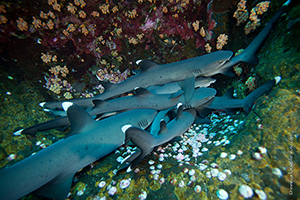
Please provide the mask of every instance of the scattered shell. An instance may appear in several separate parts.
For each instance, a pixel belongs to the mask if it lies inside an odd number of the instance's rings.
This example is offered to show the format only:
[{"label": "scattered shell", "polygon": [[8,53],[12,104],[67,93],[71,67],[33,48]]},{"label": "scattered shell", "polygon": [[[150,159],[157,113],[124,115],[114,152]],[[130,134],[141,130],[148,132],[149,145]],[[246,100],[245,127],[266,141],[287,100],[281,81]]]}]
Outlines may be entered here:
[{"label": "scattered shell", "polygon": [[43,143],[39,146],[43,149],[47,147],[44,143]]},{"label": "scattered shell", "polygon": [[211,172],[212,177],[217,177],[217,176],[219,172],[219,170],[217,169],[212,169]]},{"label": "scattered shell", "polygon": [[162,164],[158,164],[157,167],[158,169],[162,169],[163,165],[162,167]]},{"label": "scattered shell", "polygon": [[134,171],[134,173],[139,173],[140,171],[140,169],[139,168],[135,168]]},{"label": "scattered shell", "polygon": [[255,189],[255,193],[257,194],[258,198],[262,200],[266,200],[267,199],[267,195],[266,194],[263,190]]},{"label": "scattered shell", "polygon": [[230,170],[228,169],[223,170],[224,173],[228,175],[231,175],[232,174]]},{"label": "scattered shell", "polygon": [[237,151],[237,155],[242,155],[243,153],[243,151],[239,150]]},{"label": "scattered shell", "polygon": [[211,166],[213,168],[219,168],[218,164],[214,163],[212,163]]},{"label": "scattered shell", "polygon": [[218,197],[218,198],[222,200],[227,200],[229,197],[228,193],[223,189],[219,189],[219,191],[218,189],[216,193]]},{"label": "scattered shell", "polygon": [[38,146],[42,144],[42,142],[41,141],[37,141],[36,144],[36,146]]},{"label": "scattered shell", "polygon": [[175,185],[176,185],[177,181],[177,180],[178,179],[174,178],[170,180],[170,184]]},{"label": "scattered shell", "polygon": [[199,165],[199,169],[202,171],[206,169],[207,167],[207,165],[200,163]]},{"label": "scattered shell", "polygon": [[161,157],[160,156],[159,161],[163,162],[161,161],[164,161],[164,157]]},{"label": "scattered shell", "polygon": [[262,154],[266,154],[267,153],[267,149],[264,147],[258,147],[258,151]]},{"label": "scattered shell", "polygon": [[147,192],[145,191],[143,191],[139,194],[138,199],[141,200],[145,200],[147,197]]},{"label": "scattered shell", "polygon": [[180,187],[181,188],[185,186],[185,182],[182,180],[178,183],[178,187]]},{"label": "scattered shell", "polygon": [[117,192],[117,188],[114,186],[110,188],[108,192],[109,195],[113,195]]},{"label": "scattered shell", "polygon": [[201,186],[200,185],[196,185],[194,189],[195,193],[200,193],[201,191]]},{"label": "scattered shell", "polygon": [[186,173],[189,172],[189,169],[185,167],[182,169],[182,172]]},{"label": "scattered shell", "polygon": [[208,151],[209,149],[205,147],[203,147],[201,151],[204,152]]},{"label": "scattered shell", "polygon": [[130,180],[126,179],[123,179],[119,184],[120,188],[123,189],[127,188],[130,184]]},{"label": "scattered shell", "polygon": [[149,159],[148,164],[153,165],[155,162],[156,161],[150,160]]},{"label": "scattered shell", "polygon": [[193,175],[190,177],[190,181],[194,182],[195,180],[196,182],[196,178],[197,179],[195,175]]},{"label": "scattered shell", "polygon": [[272,173],[280,178],[281,178],[283,174],[282,173],[280,169],[278,168],[273,168],[272,171]]},{"label": "scattered shell", "polygon": [[154,180],[158,180],[159,179],[159,175],[158,174],[154,174],[153,177]]},{"label": "scattered shell", "polygon": [[99,188],[103,188],[106,184],[106,182],[104,181],[100,181],[102,182],[99,182],[98,186]]},{"label": "scattered shell", "polygon": [[225,173],[221,172],[220,171],[217,175],[217,176],[220,181],[224,181],[227,177]]},{"label": "scattered shell", "polygon": [[116,161],[120,163],[125,159],[123,157],[119,156],[116,160]]},{"label": "scattered shell", "polygon": [[162,185],[165,181],[165,178],[163,177],[159,179],[159,183]]},{"label": "scattered shell", "polygon": [[236,156],[235,154],[231,154],[230,156],[229,154],[229,159],[232,160],[233,160],[237,157]]},{"label": "scattered shell", "polygon": [[212,178],[210,177],[212,176],[210,171],[207,171],[206,173],[206,177],[208,178]]},{"label": "scattered shell", "polygon": [[226,152],[222,152],[220,155],[221,158],[226,158],[227,157],[227,153]]},{"label": "scattered shell", "polygon": [[14,160],[17,156],[17,154],[10,154],[7,159],[10,161]]},{"label": "scattered shell", "polygon": [[200,163],[204,164],[208,164],[210,162],[208,160],[204,160]]},{"label": "scattered shell", "polygon": [[261,154],[257,152],[254,152],[253,154],[253,158],[256,160],[261,160],[262,158]]},{"label": "scattered shell", "polygon": [[84,192],[83,190],[79,190],[77,193],[77,196],[81,196],[85,193]]},{"label": "scattered shell", "polygon": [[194,169],[190,169],[192,170],[189,170],[189,175],[192,176],[195,174],[195,170]]},{"label": "scattered shell", "polygon": [[248,187],[250,186],[245,185],[241,185],[239,188],[239,192],[242,197],[247,198],[251,198],[253,196],[253,192],[252,188]]},{"label": "scattered shell", "polygon": [[153,165],[148,168],[151,170],[155,170],[155,165],[154,167]]}]

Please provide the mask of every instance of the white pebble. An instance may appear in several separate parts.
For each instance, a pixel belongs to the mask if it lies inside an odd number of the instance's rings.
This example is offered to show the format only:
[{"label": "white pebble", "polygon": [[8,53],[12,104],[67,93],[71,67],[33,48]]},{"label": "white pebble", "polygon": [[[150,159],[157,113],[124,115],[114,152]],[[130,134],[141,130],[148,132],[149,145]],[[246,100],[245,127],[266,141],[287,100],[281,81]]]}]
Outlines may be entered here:
[{"label": "white pebble", "polygon": [[220,181],[224,181],[227,177],[225,173],[221,172],[220,171],[217,175],[217,176]]},{"label": "white pebble", "polygon": [[195,170],[194,169],[190,169],[192,170],[189,170],[189,175],[191,176],[195,174]]},{"label": "white pebble", "polygon": [[220,200],[227,200],[229,197],[228,193],[223,189],[219,189],[219,191],[218,189],[216,193],[218,197]]},{"label": "white pebble", "polygon": [[283,174],[282,173],[280,169],[278,168],[273,168],[272,171],[272,173],[280,178],[281,178]]},{"label": "white pebble", "polygon": [[150,160],[149,159],[148,164],[153,165],[155,162],[152,160]]},{"label": "white pebble", "polygon": [[231,154],[229,157],[230,160],[233,160],[237,157],[236,156],[235,154]]},{"label": "white pebble", "polygon": [[227,153],[226,152],[222,152],[220,155],[221,158],[226,158],[227,157]]},{"label": "white pebble", "polygon": [[219,172],[219,170],[217,169],[212,169],[211,172],[212,177],[217,177],[217,176]]},{"label": "white pebble", "polygon": [[266,194],[263,190],[255,189],[255,193],[257,194],[258,198],[262,200],[266,200],[267,199],[267,195]]},{"label": "white pebble", "polygon": [[252,188],[248,187],[250,186],[245,185],[241,185],[239,188],[239,192],[242,197],[247,198],[251,198],[253,196],[253,192]]}]

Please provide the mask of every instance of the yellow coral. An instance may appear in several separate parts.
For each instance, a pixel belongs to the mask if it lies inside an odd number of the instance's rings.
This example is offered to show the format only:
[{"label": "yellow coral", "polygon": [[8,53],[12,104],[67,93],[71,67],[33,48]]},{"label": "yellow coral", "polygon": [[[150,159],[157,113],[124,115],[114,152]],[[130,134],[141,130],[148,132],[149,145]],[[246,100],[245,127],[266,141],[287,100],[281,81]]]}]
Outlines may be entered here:
[{"label": "yellow coral", "polygon": [[69,3],[67,7],[67,9],[70,13],[75,14],[75,13],[77,9],[72,3]]},{"label": "yellow coral", "polygon": [[1,15],[0,16],[0,24],[5,24],[8,20],[5,16]]}]

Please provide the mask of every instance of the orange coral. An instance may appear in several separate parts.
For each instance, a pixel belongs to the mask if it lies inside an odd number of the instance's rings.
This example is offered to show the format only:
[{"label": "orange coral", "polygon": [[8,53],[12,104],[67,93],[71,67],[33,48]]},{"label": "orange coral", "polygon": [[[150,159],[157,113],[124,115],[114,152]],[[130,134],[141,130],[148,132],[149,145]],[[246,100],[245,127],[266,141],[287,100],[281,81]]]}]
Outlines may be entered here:
[{"label": "orange coral", "polygon": [[220,34],[217,39],[217,44],[216,48],[219,50],[220,50],[224,47],[223,46],[227,44],[228,36],[225,34]]},{"label": "orange coral", "polygon": [[8,20],[5,16],[1,15],[0,16],[0,24],[5,24]]},{"label": "orange coral", "polygon": [[82,19],[86,18],[86,14],[85,11],[81,10],[78,12],[79,16],[79,17],[84,18]]},{"label": "orange coral", "polygon": [[28,25],[26,21],[24,21],[24,19],[19,17],[16,21],[17,22],[17,26],[19,29],[19,30],[23,31],[27,31],[28,29]]},{"label": "orange coral", "polygon": [[5,6],[4,5],[0,5],[0,13],[6,13]]},{"label": "orange coral", "polygon": [[75,14],[75,13],[77,9],[72,3],[69,3],[67,7],[67,9],[71,14]]}]

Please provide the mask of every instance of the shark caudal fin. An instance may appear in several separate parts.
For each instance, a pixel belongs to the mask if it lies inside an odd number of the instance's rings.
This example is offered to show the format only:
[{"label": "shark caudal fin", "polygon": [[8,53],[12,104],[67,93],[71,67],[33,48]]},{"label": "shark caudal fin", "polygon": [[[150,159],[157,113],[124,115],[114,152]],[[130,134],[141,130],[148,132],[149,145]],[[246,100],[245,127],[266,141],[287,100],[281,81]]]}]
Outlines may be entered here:
[{"label": "shark caudal fin", "polygon": [[137,166],[145,156],[147,156],[153,149],[155,143],[155,139],[152,135],[145,131],[139,128],[133,127],[129,125],[126,125],[122,127],[122,130],[125,134],[125,142],[131,141],[133,143],[141,150],[141,153],[134,159],[130,165],[127,170],[127,172],[129,172]]},{"label": "shark caudal fin", "polygon": [[250,111],[253,105],[257,99],[261,96],[270,92],[274,85],[280,82],[281,78],[282,77],[278,76],[262,85],[249,94],[244,100],[243,98],[243,107],[247,115]]}]

